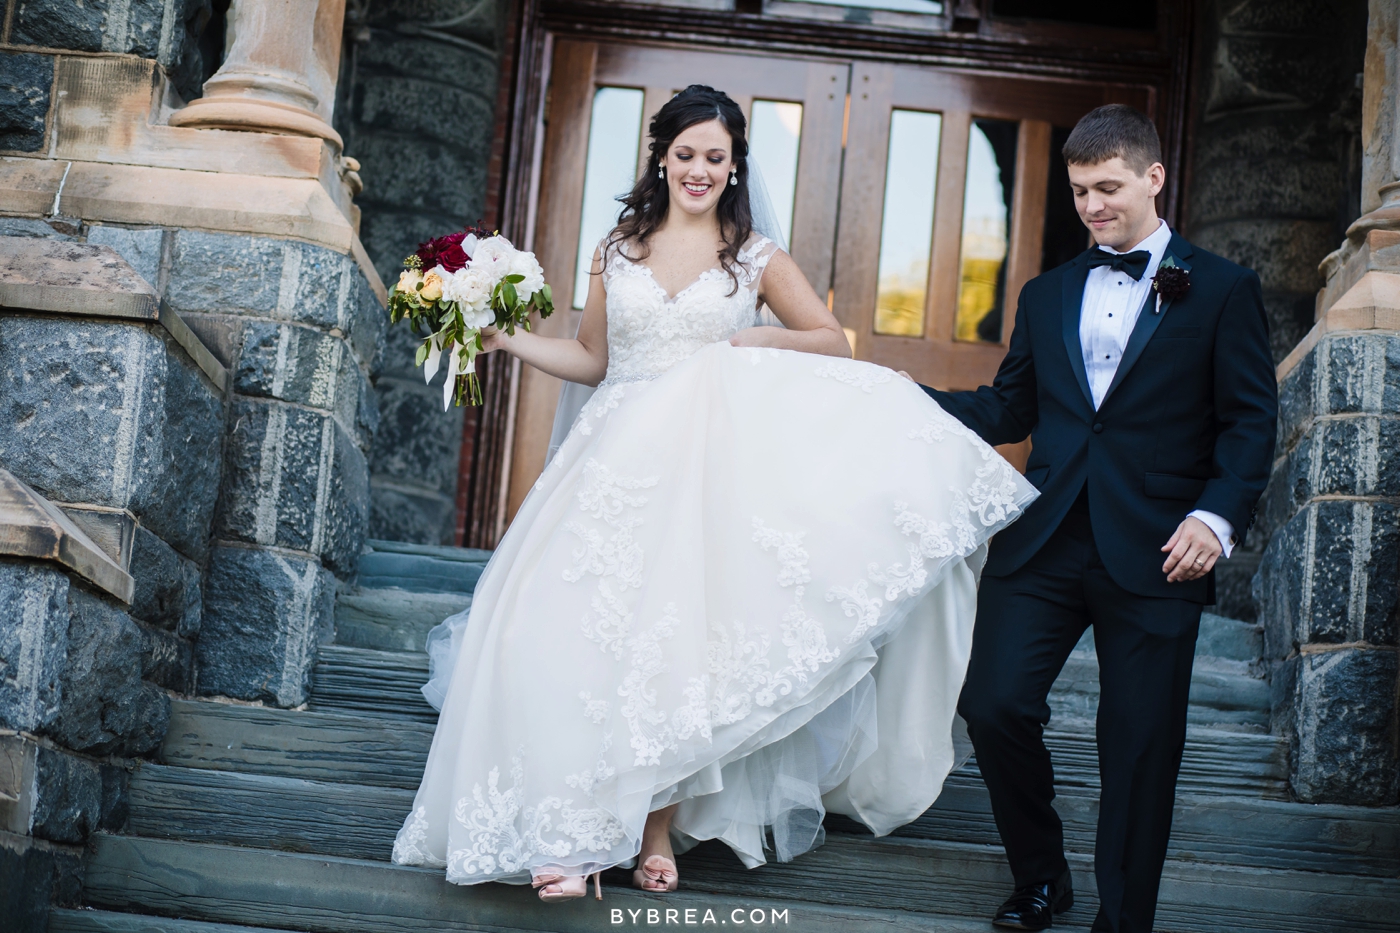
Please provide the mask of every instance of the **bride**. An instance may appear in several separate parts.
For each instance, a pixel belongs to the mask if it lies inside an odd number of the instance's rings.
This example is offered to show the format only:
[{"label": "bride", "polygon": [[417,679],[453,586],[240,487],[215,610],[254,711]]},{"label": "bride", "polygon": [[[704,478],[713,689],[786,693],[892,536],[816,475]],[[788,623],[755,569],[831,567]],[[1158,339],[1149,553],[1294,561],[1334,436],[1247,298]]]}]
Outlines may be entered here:
[{"label": "bride", "polygon": [[[443,867],[450,882],[532,881],[544,901],[583,896],[587,875],[635,863],[634,885],[651,892],[676,889],[675,853],[706,839],[722,839],[749,868],[819,846],[825,811],[845,813],[883,835],[930,807],[955,761],[953,722],[970,649],[977,580],[989,537],[1016,518],[1037,493],[1013,468],[909,381],[880,366],[854,361],[842,330],[788,254],[753,229],[744,116],[729,96],[698,84],[673,97],[651,122],[648,168],[624,202],[621,220],[595,251],[590,289],[576,340],[496,332],[485,343],[565,380],[598,386],[492,556],[467,612],[449,619],[429,637],[435,672],[424,692],[441,711],[422,783],[393,849],[395,863]],[[784,325],[755,327],[762,304]]]}]

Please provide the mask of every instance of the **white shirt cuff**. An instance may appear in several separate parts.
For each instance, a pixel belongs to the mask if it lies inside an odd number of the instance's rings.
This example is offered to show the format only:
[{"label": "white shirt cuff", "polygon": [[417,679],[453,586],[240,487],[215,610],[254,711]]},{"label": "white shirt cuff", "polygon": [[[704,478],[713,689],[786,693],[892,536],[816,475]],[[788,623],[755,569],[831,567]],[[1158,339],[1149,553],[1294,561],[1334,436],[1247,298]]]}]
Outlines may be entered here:
[{"label": "white shirt cuff", "polygon": [[1209,527],[1219,540],[1223,551],[1222,556],[1227,559],[1231,556],[1234,544],[1234,530],[1232,524],[1222,517],[1214,513],[1202,510],[1194,510],[1187,515],[1198,519]]}]

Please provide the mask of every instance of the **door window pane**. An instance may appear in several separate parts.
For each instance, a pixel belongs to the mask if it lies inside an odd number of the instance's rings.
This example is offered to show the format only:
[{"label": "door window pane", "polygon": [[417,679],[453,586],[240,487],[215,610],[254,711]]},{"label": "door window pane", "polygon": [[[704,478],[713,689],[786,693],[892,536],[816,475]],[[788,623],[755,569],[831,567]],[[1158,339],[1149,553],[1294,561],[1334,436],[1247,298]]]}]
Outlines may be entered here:
[{"label": "door window pane", "polygon": [[749,157],[761,172],[785,245],[791,246],[791,224],[794,206],[803,108],[801,104],[761,100],[753,100],[749,137]]},{"label": "door window pane", "polygon": [[644,93],[641,89],[602,87],[595,92],[590,126],[572,307],[582,309],[586,300],[593,254],[599,242],[615,225],[621,208],[616,199],[630,191],[635,181],[639,154]]},{"label": "door window pane", "polygon": [[918,337],[923,335],[932,239],[941,124],[941,114],[904,110],[892,111],[878,268],[878,283],[874,329],[877,334]]},{"label": "door window pane", "polygon": [[1089,232],[1079,217],[1062,152],[1071,128],[1052,128],[1050,159],[1042,241],[1041,272],[1045,272],[1073,259],[1091,245]]},{"label": "door window pane", "polygon": [[959,294],[954,338],[963,341],[999,343],[1001,338],[1007,255],[1010,242],[1010,224],[1014,185],[1018,124],[1013,121],[975,119],[970,130],[967,163],[962,230]]},{"label": "door window pane", "polygon": [[938,15],[944,12],[944,4],[939,0],[806,0],[810,2],[848,7],[853,7],[900,11]]}]

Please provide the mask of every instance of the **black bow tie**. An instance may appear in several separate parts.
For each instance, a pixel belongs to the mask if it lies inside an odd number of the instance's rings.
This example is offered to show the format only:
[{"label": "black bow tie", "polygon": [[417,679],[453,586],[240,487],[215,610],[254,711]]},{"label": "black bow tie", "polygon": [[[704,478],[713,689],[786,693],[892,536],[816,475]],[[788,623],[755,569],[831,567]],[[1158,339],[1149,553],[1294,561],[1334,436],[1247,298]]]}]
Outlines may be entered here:
[{"label": "black bow tie", "polygon": [[1140,281],[1151,259],[1151,253],[1143,249],[1123,254],[1110,253],[1096,247],[1089,251],[1088,264],[1090,269],[1102,266],[1110,266],[1114,272],[1125,272],[1136,281]]}]

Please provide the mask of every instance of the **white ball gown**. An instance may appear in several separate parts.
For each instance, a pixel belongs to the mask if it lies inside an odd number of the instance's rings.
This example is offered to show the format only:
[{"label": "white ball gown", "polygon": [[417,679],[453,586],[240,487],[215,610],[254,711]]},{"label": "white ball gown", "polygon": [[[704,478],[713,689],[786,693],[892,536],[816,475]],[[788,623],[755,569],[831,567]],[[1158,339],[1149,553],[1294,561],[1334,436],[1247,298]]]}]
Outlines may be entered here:
[{"label": "white ball gown", "polygon": [[421,785],[392,851],[395,863],[443,867],[451,883],[526,882],[534,871],[584,874],[632,862],[649,811],[679,802],[672,833],[679,851],[704,839],[721,838],[750,867],[792,857],[820,843],[823,811],[845,812],[881,835],[917,817],[932,804],[955,761],[953,722],[970,650],[977,581],[988,538],[1016,518],[1037,493],[1008,463],[911,383],[878,365],[790,351],[731,347],[727,338],[755,323],[758,281],[776,247],[759,237],[741,253],[737,286],[718,268],[669,298],[645,267],[613,252],[604,270],[609,357],[608,373],[519,511],[478,583],[471,608],[434,631],[434,679],[424,691],[442,709]]}]

